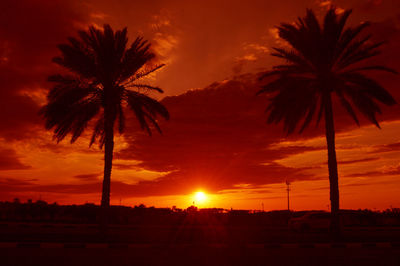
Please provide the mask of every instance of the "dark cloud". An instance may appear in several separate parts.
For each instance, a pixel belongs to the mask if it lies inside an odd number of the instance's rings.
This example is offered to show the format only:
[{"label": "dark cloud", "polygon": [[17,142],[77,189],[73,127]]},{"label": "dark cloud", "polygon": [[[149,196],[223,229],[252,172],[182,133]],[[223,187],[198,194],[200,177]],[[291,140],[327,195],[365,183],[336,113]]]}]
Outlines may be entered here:
[{"label": "dark cloud", "polygon": [[46,192],[66,194],[83,194],[100,193],[101,189],[101,183],[99,182],[93,183],[95,182],[80,184],[67,184],[45,185],[39,185],[29,181],[19,182],[9,179],[11,180],[1,181],[0,179],[0,192],[6,192],[10,193],[23,192],[29,193],[36,192],[42,193]]},{"label": "dark cloud", "polygon": [[[117,153],[115,157],[121,160],[137,160],[141,162],[136,166],[150,171],[171,172],[166,175],[153,181],[142,181],[132,187],[134,194],[144,196],[154,195],[183,194],[187,193],[196,187],[203,187],[210,191],[216,192],[232,188],[236,185],[245,183],[255,186],[282,182],[288,178],[292,180],[302,180],[314,178],[311,174],[304,174],[301,169],[285,167],[274,162],[289,155],[322,148],[298,146],[276,148],[273,144],[279,142],[286,135],[276,126],[266,124],[264,110],[267,103],[266,97],[256,97],[255,93],[259,88],[252,75],[247,75],[238,80],[215,83],[202,90],[193,90],[179,96],[167,97],[163,101],[171,113],[171,121],[161,123],[163,134],[150,137],[137,131],[136,127],[132,126],[125,136],[129,146]],[[319,131],[309,131],[308,136],[319,135]],[[304,137],[296,134],[290,137],[294,139]]]},{"label": "dark cloud", "polygon": [[55,67],[51,62],[51,58],[57,54],[56,45],[66,40],[67,37],[76,31],[78,25],[86,22],[83,6],[67,1],[60,0],[39,2],[31,0],[25,0],[17,1],[7,0],[1,2],[0,11],[0,104],[2,110],[0,114],[0,135],[7,139],[17,139],[30,137],[41,123],[40,119],[37,115],[40,103],[37,98],[41,89],[49,87],[46,81],[47,77]]},{"label": "dark cloud", "polygon": [[92,173],[90,174],[80,174],[73,176],[75,178],[82,181],[91,181],[98,180],[101,175],[101,173]]},{"label": "dark cloud", "polygon": [[24,170],[29,169],[32,167],[28,165],[26,165],[20,161],[20,159],[14,150],[5,148],[0,148],[0,170]]},{"label": "dark cloud", "polygon": [[400,149],[400,142],[398,142],[396,143],[386,144],[382,145],[374,146],[374,149],[368,153],[374,153],[372,154],[388,152],[399,151]]},{"label": "dark cloud", "polygon": [[[267,96],[255,96],[255,92],[260,89],[260,84],[256,80],[256,75],[247,74],[222,82],[216,82],[201,90],[192,90],[178,96],[168,97],[163,100],[170,112],[172,119],[168,122],[161,122],[161,126],[164,132],[162,136],[156,135],[152,137],[139,133],[132,134],[128,133],[125,138],[130,146],[115,155],[120,159],[135,160],[142,161],[137,166],[147,170],[171,173],[152,181],[141,181],[134,188],[136,194],[144,196],[149,195],[184,194],[196,187],[204,187],[211,191],[216,192],[233,188],[238,184],[248,184],[254,186],[283,182],[288,177],[291,181],[316,179],[307,169],[289,168],[275,163],[275,161],[295,154],[324,149],[324,147],[286,146],[274,145],[283,140],[300,140],[324,135],[323,123],[317,127],[311,126],[301,135],[295,133],[287,137],[282,129],[282,125],[267,125],[264,111],[268,103]],[[355,124],[342,107],[336,102],[335,114],[336,128],[337,133],[356,128]],[[339,162],[339,164],[350,164],[377,160],[380,158],[372,157]],[[127,132],[138,132],[136,128]],[[365,120],[361,120],[363,124],[367,124]]]},{"label": "dark cloud", "polygon": [[181,170],[167,175],[152,181],[140,181],[138,184],[129,186],[129,194],[133,196],[135,195],[141,197],[171,195],[182,195],[187,194],[196,189],[204,189],[210,193],[222,193],[226,190],[233,189],[237,189],[239,184],[250,184],[247,189],[259,188],[263,185],[277,183],[283,183],[287,178],[294,181],[301,180],[311,180],[315,178],[312,174],[306,174],[301,172],[302,169],[298,169],[286,167],[277,164],[266,166],[244,166],[232,165],[226,168],[216,167],[209,169],[205,168],[196,172],[190,169]]},{"label": "dark cloud", "polygon": [[356,173],[347,175],[349,177],[375,177],[382,176],[395,175],[399,175],[400,177],[400,166],[396,166],[398,167],[388,167],[380,170],[365,172]]},{"label": "dark cloud", "polygon": [[39,180],[35,179],[24,179],[24,180],[12,178],[6,178],[0,177],[0,181],[1,187],[8,186],[13,186],[17,187],[24,186],[29,186],[34,185],[34,182]]},{"label": "dark cloud", "polygon": [[29,192],[31,187],[35,186],[35,181],[38,181],[35,179],[30,179],[10,178],[0,177],[0,191],[3,200],[5,199],[9,200],[14,198],[17,197],[17,194],[21,194],[23,195],[27,192]]},{"label": "dark cloud", "polygon": [[395,0],[369,0],[365,1],[358,1],[360,2],[354,4],[354,9],[358,10],[359,9],[369,15],[378,16],[386,15],[386,16],[391,13],[398,12],[400,5],[399,1]]},{"label": "dark cloud", "polygon": [[339,161],[338,162],[339,165],[348,164],[352,164],[356,163],[365,162],[375,161],[381,159],[378,157],[370,157],[368,158],[357,159],[353,160]]},{"label": "dark cloud", "polygon": [[136,170],[139,168],[135,165],[125,164],[116,163],[113,163],[113,169],[124,170]]}]

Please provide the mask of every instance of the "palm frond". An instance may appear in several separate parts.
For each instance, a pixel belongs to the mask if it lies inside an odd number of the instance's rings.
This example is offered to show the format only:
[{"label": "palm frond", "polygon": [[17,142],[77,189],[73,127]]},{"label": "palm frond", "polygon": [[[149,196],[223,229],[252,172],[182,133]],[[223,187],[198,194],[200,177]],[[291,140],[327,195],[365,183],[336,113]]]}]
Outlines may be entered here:
[{"label": "palm frond", "polygon": [[120,134],[122,134],[125,128],[125,117],[123,109],[121,104],[119,104],[118,109],[118,130]]},{"label": "palm frond", "polygon": [[143,89],[154,90],[158,92],[162,93],[164,92],[161,88],[152,86],[151,85],[143,84],[137,84],[133,83],[126,87],[135,87],[140,89],[145,88]]},{"label": "palm frond", "polygon": [[365,93],[364,94],[363,90],[356,86],[346,86],[344,93],[350,97],[352,101],[352,102],[363,115],[374,124],[379,128],[380,128],[380,126],[376,118],[376,113],[380,114],[381,110],[375,101]]},{"label": "palm frond", "polygon": [[379,48],[382,44],[383,46],[384,42],[378,42],[380,43],[375,43],[371,45],[364,45],[360,46],[357,50],[355,50],[351,53],[341,58],[338,63],[339,67],[343,69],[344,68],[353,64],[358,63],[362,61],[370,58],[380,54],[381,52],[375,49]]},{"label": "palm frond", "polygon": [[101,148],[104,146],[105,140],[104,121],[104,114],[101,114],[95,125],[89,145],[90,148],[95,142],[96,142],[98,137],[100,137],[99,141],[99,148]]},{"label": "palm frond", "polygon": [[395,74],[399,74],[396,70],[385,66],[377,65],[372,65],[370,66],[358,67],[350,69],[348,69],[345,71],[350,73],[353,72],[365,71],[369,70],[376,71],[384,71]]},{"label": "palm frond", "polygon": [[310,71],[314,71],[313,67],[311,62],[307,61],[308,60],[296,52],[294,51],[288,51],[282,48],[272,48],[276,51],[275,52],[270,54],[273,56],[278,57],[286,60],[293,65],[295,65],[301,67],[305,70],[307,69]]},{"label": "palm frond", "polygon": [[279,36],[286,41],[300,54],[308,61],[311,62],[312,65],[317,66],[320,59],[320,55],[315,53],[317,49],[321,42],[321,28],[315,15],[313,11],[307,8],[307,15],[303,18],[299,18],[297,23],[295,25],[284,23],[277,27]]},{"label": "palm frond", "polygon": [[318,102],[318,95],[314,95],[315,98],[313,100],[307,107],[308,110],[302,125],[299,131],[299,133],[302,133],[308,126],[311,122],[316,110]]},{"label": "palm frond", "polygon": [[285,88],[291,88],[294,94],[295,92],[296,94],[296,86],[297,84],[301,84],[305,82],[310,82],[311,80],[310,78],[293,76],[287,75],[286,74],[281,72],[279,72],[275,73],[280,75],[279,76],[276,80],[270,82],[262,87],[262,89],[257,92],[256,95],[259,95],[263,93],[270,93],[282,90],[285,90]]},{"label": "palm frond", "polygon": [[92,78],[96,77],[97,73],[97,69],[95,60],[95,55],[83,44],[77,40],[73,38],[69,38],[70,43],[58,45],[59,50],[61,51],[61,56],[53,57],[53,62],[60,65],[81,76],[87,78]]},{"label": "palm frond", "polygon": [[121,72],[119,77],[120,83],[126,80],[132,76],[147,63],[155,57],[155,54],[149,51],[151,45],[146,42],[148,41],[144,41],[142,37],[138,37],[132,44],[130,48],[126,50],[123,58],[121,64]]},{"label": "palm frond", "polygon": [[360,126],[360,124],[356,114],[352,107],[352,106],[349,102],[345,97],[342,91],[343,90],[337,90],[336,92],[339,98],[341,104],[353,119],[358,126]]},{"label": "palm frond", "polygon": [[388,106],[396,104],[395,100],[389,92],[378,83],[374,80],[356,72],[347,72],[340,75],[344,82],[349,83],[354,86],[359,87],[360,93],[362,92],[363,94],[373,98]]},{"label": "palm frond", "polygon": [[[276,95],[272,97],[266,112],[269,113],[267,123],[274,123],[276,124],[283,121],[285,131],[289,134],[293,132],[301,120],[305,118],[302,128],[302,131],[308,125],[310,120],[315,112],[317,99],[317,94],[313,93],[316,89],[313,84],[313,81],[308,79],[300,79],[291,77],[287,77],[282,79],[280,88]],[[279,86],[278,84],[273,86]]]},{"label": "palm frond", "polygon": [[321,120],[323,115],[326,108],[326,102],[325,98],[327,97],[321,97],[319,106],[319,110],[317,116],[316,123],[316,127],[318,126]]},{"label": "palm frond", "polygon": [[[362,23],[356,27],[350,27],[344,30],[338,41],[335,54],[332,61],[336,62],[342,55],[345,51],[347,49],[351,49],[353,50],[357,48],[355,47],[350,48],[350,45],[361,32],[365,29],[370,26],[370,22],[366,22]],[[360,43],[365,43],[370,37],[367,36],[365,40]],[[361,45],[357,43],[357,47]]]},{"label": "palm frond", "polygon": [[90,100],[84,100],[70,105],[66,105],[61,102],[53,102],[49,103],[42,108],[40,112],[46,119],[46,123],[45,125],[48,130],[54,128],[54,138],[59,142],[65,138],[67,134],[71,133],[71,144],[81,135],[83,131],[87,126],[88,122],[99,112],[101,106],[98,101]]},{"label": "palm frond", "polygon": [[72,104],[76,102],[80,101],[88,97],[94,98],[97,97],[99,98],[101,93],[96,84],[84,80],[80,80],[73,76],[63,75],[52,75],[47,79],[51,82],[56,83],[54,87],[48,92],[47,98],[49,102],[57,101],[61,101],[65,104]]},{"label": "palm frond", "polygon": [[[146,129],[150,136],[151,134],[151,130],[146,120],[149,119],[153,124],[156,123],[155,118],[159,115],[167,120],[169,119],[169,114],[166,108],[159,102],[145,95],[138,92],[126,90],[125,92],[126,98],[128,105],[135,114],[139,122],[142,129]],[[156,127],[158,130],[158,125]]]},{"label": "palm frond", "polygon": [[158,65],[154,67],[144,71],[140,72],[138,72],[138,73],[134,75],[134,81],[142,78],[143,77],[147,76],[156,71],[160,69],[165,66],[165,64],[162,64]]},{"label": "palm frond", "polygon": [[321,42],[321,46],[323,47],[324,51],[322,54],[323,59],[322,61],[329,65],[331,68],[335,61],[334,59],[336,55],[340,37],[342,33],[345,24],[348,18],[352,11],[348,10],[344,11],[342,15],[336,15],[336,8],[330,8],[325,16],[323,26],[323,30]]}]

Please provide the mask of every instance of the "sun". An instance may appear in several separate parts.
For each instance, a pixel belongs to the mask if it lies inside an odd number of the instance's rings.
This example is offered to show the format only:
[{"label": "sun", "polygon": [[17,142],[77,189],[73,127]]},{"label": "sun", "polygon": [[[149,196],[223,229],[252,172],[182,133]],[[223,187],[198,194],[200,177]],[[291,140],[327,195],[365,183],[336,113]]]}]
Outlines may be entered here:
[{"label": "sun", "polygon": [[201,204],[206,202],[207,199],[207,195],[203,192],[201,191],[199,191],[195,193],[194,198],[195,203]]}]

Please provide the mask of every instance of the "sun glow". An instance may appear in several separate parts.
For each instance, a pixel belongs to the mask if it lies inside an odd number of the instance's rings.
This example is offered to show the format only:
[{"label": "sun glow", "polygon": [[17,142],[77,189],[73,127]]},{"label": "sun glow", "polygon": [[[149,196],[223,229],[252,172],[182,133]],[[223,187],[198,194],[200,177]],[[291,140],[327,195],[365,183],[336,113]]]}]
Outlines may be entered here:
[{"label": "sun glow", "polygon": [[206,202],[207,200],[207,196],[204,192],[200,191],[199,191],[194,194],[194,204],[202,204]]}]

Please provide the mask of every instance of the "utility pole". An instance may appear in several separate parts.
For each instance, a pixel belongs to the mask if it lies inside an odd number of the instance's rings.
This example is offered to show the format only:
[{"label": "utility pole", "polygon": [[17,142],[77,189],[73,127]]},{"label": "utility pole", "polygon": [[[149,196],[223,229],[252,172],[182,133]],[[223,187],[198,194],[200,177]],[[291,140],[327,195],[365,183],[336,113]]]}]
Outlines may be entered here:
[{"label": "utility pole", "polygon": [[289,213],[290,211],[290,203],[289,199],[290,187],[290,183],[287,179],[286,181],[287,189],[286,187],[287,193],[287,206]]}]

